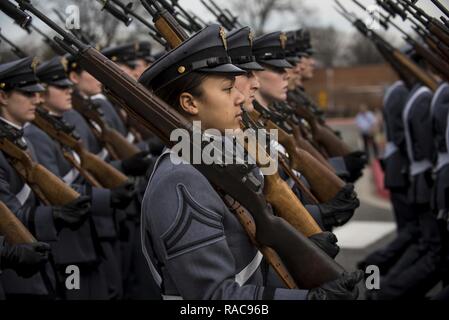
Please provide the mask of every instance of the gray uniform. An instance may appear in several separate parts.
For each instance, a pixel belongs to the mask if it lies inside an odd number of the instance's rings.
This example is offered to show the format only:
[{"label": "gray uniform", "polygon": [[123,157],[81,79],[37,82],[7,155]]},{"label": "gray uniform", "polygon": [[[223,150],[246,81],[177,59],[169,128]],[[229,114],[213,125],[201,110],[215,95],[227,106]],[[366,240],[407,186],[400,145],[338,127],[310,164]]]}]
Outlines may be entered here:
[{"label": "gray uniform", "polygon": [[147,188],[142,207],[142,228],[144,251],[155,279],[161,286],[163,294],[168,297],[178,296],[187,299],[246,299],[250,300],[269,299],[305,299],[307,291],[283,289],[279,283],[269,283],[267,275],[262,272],[264,263],[261,255],[251,242],[235,216],[230,212],[204,176],[192,166],[187,164],[174,165],[170,160],[169,153],[165,153],[160,158]]},{"label": "gray uniform", "polygon": [[[39,241],[50,243],[54,243],[58,241],[57,231],[55,227],[53,219],[52,208],[41,204],[31,189],[24,182],[15,170],[10,164],[3,152],[0,152],[0,201],[4,202],[5,204],[33,234]],[[26,295],[42,297],[49,297],[54,293],[55,285],[54,273],[49,263],[47,265],[47,274],[39,273],[28,279],[21,278],[13,270],[4,270],[2,277],[2,281],[4,290],[7,295]],[[28,144],[29,151],[34,155],[34,150],[32,146]]]},{"label": "gray uniform", "polygon": [[[79,192],[92,197],[92,216],[91,224],[83,227],[84,231],[70,232],[71,241],[60,237],[58,242],[65,243],[62,248],[64,252],[72,251],[74,246],[88,241],[89,245],[82,246],[82,252],[77,263],[85,266],[82,282],[88,291],[79,290],[72,298],[79,299],[95,299],[118,298],[122,296],[121,276],[118,252],[114,252],[114,246],[117,236],[113,214],[113,209],[110,208],[110,191],[106,189],[92,188],[88,186],[78,172],[64,157],[60,144],[50,138],[45,132],[30,123],[25,129],[25,136],[35,145],[41,146],[36,153],[36,157],[39,163],[61,178]],[[69,291],[68,297],[72,296]]]},{"label": "gray uniform", "polygon": [[[5,295],[2,284],[1,280],[2,278],[2,271],[0,268],[0,300],[4,300],[5,299]],[[4,239],[4,237],[0,236],[0,266],[1,264],[1,253],[3,249]]]}]

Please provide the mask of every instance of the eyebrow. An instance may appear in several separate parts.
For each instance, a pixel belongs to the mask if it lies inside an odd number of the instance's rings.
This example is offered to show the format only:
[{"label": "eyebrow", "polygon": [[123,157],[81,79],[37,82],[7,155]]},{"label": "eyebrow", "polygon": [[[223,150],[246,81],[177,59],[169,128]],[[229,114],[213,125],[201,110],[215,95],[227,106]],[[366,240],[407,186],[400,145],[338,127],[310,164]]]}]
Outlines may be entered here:
[{"label": "eyebrow", "polygon": [[227,77],[224,81],[223,79],[223,84],[227,84],[229,81],[231,85],[234,86],[236,81],[236,78],[234,77],[231,78],[230,76],[228,79]]}]

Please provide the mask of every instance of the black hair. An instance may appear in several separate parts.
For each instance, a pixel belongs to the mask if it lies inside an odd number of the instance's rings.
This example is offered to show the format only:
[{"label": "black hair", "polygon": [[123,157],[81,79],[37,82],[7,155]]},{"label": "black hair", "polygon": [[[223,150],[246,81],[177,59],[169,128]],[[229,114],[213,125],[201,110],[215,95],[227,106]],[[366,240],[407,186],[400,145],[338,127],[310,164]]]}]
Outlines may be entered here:
[{"label": "black hair", "polygon": [[166,103],[179,111],[183,111],[179,103],[179,98],[182,93],[186,92],[197,98],[201,98],[204,93],[201,86],[203,82],[209,75],[207,73],[193,72],[182,77],[159,89],[154,92],[157,96],[166,102]]}]

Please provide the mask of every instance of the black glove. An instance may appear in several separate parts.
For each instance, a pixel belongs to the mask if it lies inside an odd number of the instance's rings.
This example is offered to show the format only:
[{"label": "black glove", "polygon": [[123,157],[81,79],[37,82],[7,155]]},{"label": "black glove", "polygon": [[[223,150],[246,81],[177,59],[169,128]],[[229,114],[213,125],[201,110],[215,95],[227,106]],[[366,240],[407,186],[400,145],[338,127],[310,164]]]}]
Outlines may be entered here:
[{"label": "black glove", "polygon": [[344,157],[344,161],[347,169],[350,175],[350,176],[347,181],[353,183],[359,179],[362,175],[364,169],[368,162],[368,160],[367,156],[365,152],[358,151],[350,154]]},{"label": "black glove", "polygon": [[154,158],[150,156],[148,151],[143,151],[138,153],[130,158],[122,161],[122,165],[123,171],[126,175],[135,176],[144,176],[154,162]]},{"label": "black glove", "polygon": [[50,250],[50,246],[48,244],[40,242],[30,244],[10,245],[5,243],[1,252],[1,256],[0,260],[1,264],[0,269],[13,269],[20,277],[28,278],[37,273],[40,269],[48,260],[48,254]]},{"label": "black glove", "polygon": [[332,233],[330,232],[323,232],[311,236],[309,239],[325,252],[328,255],[333,259],[336,257],[340,250],[339,246],[336,244],[338,241],[337,237]]},{"label": "black glove", "polygon": [[357,197],[357,195],[352,184],[346,184],[340,191],[333,199],[325,203],[317,205],[320,209],[323,222],[325,229],[330,230],[332,227],[341,226],[348,222],[352,217],[356,209],[360,206],[360,202]]},{"label": "black glove", "polygon": [[363,271],[359,271],[354,272],[350,273],[344,273],[341,277],[334,281],[325,284],[319,287],[310,290],[307,296],[307,300],[354,300],[358,299],[359,291],[356,285],[363,279],[364,275]]},{"label": "black glove", "polygon": [[111,189],[111,207],[117,209],[122,209],[122,210],[128,207],[131,202],[134,198],[136,193],[134,185],[131,181],[127,181],[122,185],[114,189]]},{"label": "black glove", "polygon": [[66,226],[72,230],[77,230],[86,220],[90,212],[91,206],[91,198],[87,196],[80,196],[79,198],[66,205],[53,207],[53,215],[55,223],[57,229],[60,230]]}]

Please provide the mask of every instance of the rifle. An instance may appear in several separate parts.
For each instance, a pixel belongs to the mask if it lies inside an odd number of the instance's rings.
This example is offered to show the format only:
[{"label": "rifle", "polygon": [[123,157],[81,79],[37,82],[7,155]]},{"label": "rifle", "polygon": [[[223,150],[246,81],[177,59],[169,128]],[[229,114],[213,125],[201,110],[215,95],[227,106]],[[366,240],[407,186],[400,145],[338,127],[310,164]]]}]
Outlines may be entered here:
[{"label": "rifle", "polygon": [[[122,185],[127,181],[127,177],[122,173],[112,166],[87,150],[80,139],[74,131],[74,127],[70,126],[63,121],[52,116],[44,109],[38,107],[35,119],[33,123],[52,138],[57,141],[65,148],[64,153],[65,158],[70,162],[91,185],[95,187],[111,189],[116,188]],[[80,163],[76,160],[70,152],[70,150],[74,151],[80,157]]]},{"label": "rifle", "polygon": [[28,55],[17,46],[8,39],[2,34],[1,33],[1,28],[0,31],[0,39],[4,41],[11,47],[11,51],[19,58],[24,58]]},{"label": "rifle", "polygon": [[[201,25],[197,23],[196,19],[189,13],[180,5],[178,0],[171,0],[171,5],[168,0],[158,0],[158,2],[162,4],[168,11],[172,15],[177,19],[179,24],[185,29],[193,33],[197,32],[203,29]],[[175,8],[177,8],[181,13],[177,12]],[[187,21],[180,20],[181,17]]]},{"label": "rifle", "polygon": [[33,243],[37,241],[21,222],[10,210],[3,202],[0,202],[0,235],[3,235],[8,243],[15,245],[20,244],[28,244]]},{"label": "rifle", "polygon": [[423,84],[431,89],[431,90],[436,91],[439,86],[438,82],[407,57],[407,56],[395,48],[377,33],[367,27],[364,22],[353,14],[351,15],[341,4],[338,0],[334,0],[341,9],[335,8],[339,13],[356,27],[363,35],[372,40],[376,47],[382,47],[382,51],[387,53],[399,63]]},{"label": "rifle", "polygon": [[201,1],[201,2],[204,6],[210,13],[216,17],[218,23],[222,25],[228,31],[230,31],[235,28],[235,22],[231,21],[228,16],[226,16],[220,8],[211,0],[210,1],[210,2],[214,8],[211,7],[206,1],[202,0]]},{"label": "rifle", "polygon": [[423,10],[417,6],[411,1],[407,0],[398,0],[403,6],[405,10],[406,10],[420,22],[428,31],[434,35],[444,43],[449,46],[449,29],[441,22],[435,18],[429,15]]},{"label": "rifle", "polygon": [[[441,59],[434,53],[423,46],[416,41],[407,33],[395,23],[391,21],[386,22],[391,25],[401,33],[403,34],[406,41],[411,45],[412,45],[416,52],[418,54],[422,57],[439,73],[447,80],[449,80],[449,63]],[[366,11],[368,9],[362,5],[359,1],[353,0],[353,2]],[[380,12],[382,18],[387,19],[387,17]]]},{"label": "rifle", "polygon": [[104,143],[106,148],[113,158],[117,160],[127,159],[140,152],[140,151],[136,146],[131,143],[116,130],[110,127],[103,118],[102,111],[90,99],[82,97],[80,93],[75,90],[72,95],[72,102],[73,108],[79,112],[87,121],[98,139]]},{"label": "rifle", "polygon": [[127,14],[121,12],[116,6],[112,4],[110,0],[96,0],[102,4],[102,11],[104,10],[108,12],[117,19],[124,23],[127,27],[130,25],[133,19],[127,16]]},{"label": "rifle", "polygon": [[295,170],[302,173],[306,178],[310,185],[313,193],[320,202],[326,202],[334,198],[340,190],[344,187],[345,183],[323,164],[315,159],[311,154],[299,147],[294,137],[278,126],[268,118],[266,116],[255,111],[250,115],[254,121],[262,123],[265,128],[269,130],[274,129],[278,131],[279,143],[285,147],[290,158],[290,166]]},{"label": "rifle", "polygon": [[[282,260],[296,282],[304,288],[312,288],[336,279],[345,271],[333,260],[284,220],[272,214],[262,193],[262,183],[255,177],[251,166],[243,165],[200,164],[195,166],[211,183],[236,200],[250,212],[257,230],[256,239],[259,244],[273,248]],[[174,142],[169,139],[172,130],[183,128],[187,134],[186,138],[191,138],[193,134],[193,124],[125,73],[121,69],[95,49],[82,43],[77,39],[66,32],[27,1],[23,0],[17,0],[22,10],[28,10],[62,36],[54,39],[71,54],[77,56],[79,62],[85,70],[97,78],[106,87],[108,91],[126,104],[130,114],[138,118],[163,141],[169,146],[173,146]],[[190,139],[194,152],[201,152],[201,147]],[[310,230],[309,226],[303,225],[305,230]],[[219,149],[216,154],[221,154]]]},{"label": "rifle", "polygon": [[30,24],[31,24],[32,18],[32,17],[21,10],[19,8],[8,1],[0,1],[0,10],[4,12],[7,15],[14,21],[22,28],[27,29]]},{"label": "rifle", "polygon": [[56,176],[41,165],[35,162],[27,151],[27,147],[20,137],[4,124],[0,122],[0,149],[6,156],[9,162],[15,169],[22,178],[36,194],[45,205],[65,205],[79,198],[80,194],[65,184],[60,178]]},{"label": "rifle", "polygon": [[63,55],[65,54],[65,50],[63,49],[54,41],[47,35],[42,31],[32,24],[30,24],[31,29],[38,33],[40,35],[44,38],[44,42],[51,48],[56,55]]},{"label": "rifle", "polygon": [[448,18],[449,18],[449,9],[446,8],[440,1],[436,0],[431,0],[434,5],[437,6],[440,11],[442,11],[444,15]]},{"label": "rifle", "polygon": [[298,117],[303,118],[309,123],[313,134],[313,137],[319,144],[323,146],[327,153],[332,157],[346,156],[351,153],[350,147],[340,139],[332,130],[325,126],[324,127],[307,106],[314,105],[314,102],[309,98],[301,93],[299,89],[294,92],[290,92],[288,96],[288,102],[294,109],[295,113]]},{"label": "rifle", "polygon": [[[131,2],[126,5],[119,0],[109,0],[123,11],[123,15],[126,16],[128,15],[133,17],[134,18],[142,24],[149,29],[149,35],[156,41],[160,44],[165,47],[166,43],[164,39],[160,36],[157,30],[144,18],[136,13],[133,9],[133,3]],[[111,4],[110,7],[104,7],[105,11],[109,11],[112,6]],[[125,20],[122,18],[117,18],[121,21]]]},{"label": "rifle", "polygon": [[[86,34],[80,29],[71,28],[70,31],[73,35],[85,43],[94,44],[95,42],[95,40],[91,38],[94,38]],[[65,24],[66,19],[65,18],[62,13],[55,9],[53,9],[53,11],[57,16],[61,22]],[[64,53],[65,53],[65,50],[62,49]]]}]

